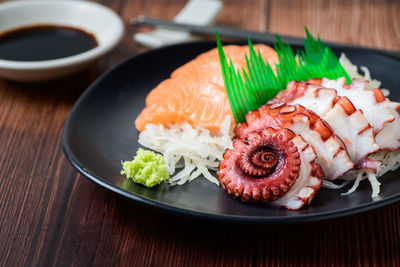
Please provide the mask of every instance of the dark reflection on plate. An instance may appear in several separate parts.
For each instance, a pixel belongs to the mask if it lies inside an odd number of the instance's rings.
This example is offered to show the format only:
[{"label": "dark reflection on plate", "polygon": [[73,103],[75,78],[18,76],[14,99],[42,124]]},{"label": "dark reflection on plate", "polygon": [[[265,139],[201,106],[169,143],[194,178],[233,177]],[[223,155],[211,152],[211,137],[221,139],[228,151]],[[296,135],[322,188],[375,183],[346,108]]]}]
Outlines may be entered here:
[{"label": "dark reflection on plate", "polygon": [[[312,221],[342,216],[359,212],[389,204],[400,199],[400,171],[390,172],[380,178],[382,185],[379,199],[371,199],[371,187],[367,181],[363,181],[357,191],[350,195],[341,197],[340,192],[346,192],[351,185],[339,190],[320,189],[312,204],[298,211],[290,211],[272,208],[264,205],[244,204],[228,195],[220,188],[204,179],[198,179],[183,186],[170,187],[166,184],[149,189],[126,181],[120,173],[122,160],[130,160],[139,146],[134,121],[145,105],[145,98],[149,91],[170,75],[172,71],[203,52],[215,47],[214,42],[195,42],[167,47],[155,50],[130,58],[104,75],[90,87],[75,105],[66,123],[63,136],[63,144],[66,156],[75,167],[88,178],[107,189],[134,200],[170,211],[207,218],[220,219],[228,221],[257,222],[289,222]],[[400,92],[396,90],[400,82],[398,71],[400,67],[400,61],[368,50],[354,49],[335,49],[335,53],[345,52],[354,64],[367,66],[374,78],[383,81],[383,87],[391,89],[391,100],[400,101]]]}]

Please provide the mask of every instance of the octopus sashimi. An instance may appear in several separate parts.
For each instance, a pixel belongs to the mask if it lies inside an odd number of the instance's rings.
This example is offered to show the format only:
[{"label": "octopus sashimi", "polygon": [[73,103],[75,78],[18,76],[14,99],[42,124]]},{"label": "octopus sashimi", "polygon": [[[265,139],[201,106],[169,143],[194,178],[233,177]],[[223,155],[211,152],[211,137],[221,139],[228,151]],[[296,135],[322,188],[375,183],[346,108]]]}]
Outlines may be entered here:
[{"label": "octopus sashimi", "polygon": [[[200,55],[196,58],[177,69],[172,73],[170,78],[162,82],[150,92],[146,99],[146,106],[136,119],[135,124],[136,128],[140,131],[145,129],[146,124],[160,124],[165,126],[169,126],[173,124],[181,124],[186,122],[193,126],[207,129],[213,134],[217,133],[226,116],[230,115],[232,119],[232,125],[234,125],[233,118],[225,90],[217,49],[213,49]],[[249,52],[248,46],[242,46],[231,45],[223,47],[227,57],[232,58],[232,63],[238,68],[245,68],[246,64],[245,54]],[[274,49],[266,45],[255,45],[255,50],[259,49],[265,59],[273,66],[278,62],[277,54]]]},{"label": "octopus sashimi", "polygon": [[300,156],[301,163],[299,176],[292,188],[284,195],[280,198],[276,200],[271,202],[271,206],[284,207],[291,210],[296,210],[302,208],[306,204],[310,204],[318,190],[320,189],[322,182],[321,178],[324,176],[321,169],[314,162],[317,157],[315,151],[301,136],[297,136],[292,139],[292,141],[298,149]]},{"label": "octopus sashimi", "polygon": [[323,173],[319,165],[314,162],[316,156],[313,149],[299,136],[290,130],[285,128],[276,130],[272,128],[266,128],[260,131],[255,131],[248,134],[245,138],[236,140],[233,145],[234,149],[228,149],[224,154],[223,159],[219,165],[218,176],[221,186],[231,194],[236,196],[245,202],[270,202],[273,206],[285,207],[289,209],[298,209],[310,202],[320,187],[322,182],[318,177],[322,177]]},{"label": "octopus sashimi", "polygon": [[299,104],[311,110],[327,122],[337,136],[340,137],[345,144],[351,160],[356,164],[356,168],[372,168],[375,172],[379,166],[380,162],[368,159],[369,155],[380,150],[379,146],[376,144],[373,129],[365,118],[363,112],[356,109],[350,100],[346,97],[339,97],[336,90],[322,87],[321,85],[317,86],[314,84],[295,82],[291,82],[291,87],[300,85],[304,91],[305,94],[289,102],[291,104]]},{"label": "octopus sashimi", "polygon": [[379,161],[373,161],[368,158],[369,155],[379,150],[379,146],[376,144],[373,133],[373,129],[365,119],[362,112],[360,110],[356,110],[349,100],[345,97],[340,97],[337,103],[323,118],[332,128],[337,135],[341,138],[346,145],[349,155],[354,164],[356,169],[372,169],[376,172],[381,162]]},{"label": "octopus sashimi", "polygon": [[[299,154],[299,172],[307,173],[308,178],[303,180],[298,178],[290,190],[282,191],[276,191],[275,197],[261,201],[268,201],[271,205],[293,209],[297,209],[312,200],[312,196],[316,193],[320,179],[332,180],[337,178],[356,181],[348,193],[353,192],[362,179],[367,179],[371,182],[372,190],[372,197],[377,196],[380,190],[377,177],[394,168],[399,164],[400,117],[397,111],[400,105],[385,98],[380,89],[369,90],[365,88],[367,81],[354,79],[350,85],[344,85],[344,78],[334,81],[323,79],[312,79],[307,82],[301,82],[293,81],[288,84],[287,89],[282,91],[265,105],[246,114],[246,121],[238,124],[234,131],[238,139],[234,142],[240,144],[242,139],[243,146],[237,145],[225,155],[221,170],[228,168],[227,164],[233,159],[239,162],[243,160],[243,155],[252,154],[245,159],[251,159],[258,153],[257,149],[243,149],[249,142],[250,137],[271,128],[277,131],[291,131],[297,136],[290,139],[301,152],[306,147],[312,149],[312,152]],[[251,192],[252,186],[248,187],[251,174],[255,183],[259,177],[243,169],[253,169],[252,165],[239,164],[235,171],[222,171],[223,181],[236,181],[233,187],[222,185],[230,193],[242,198],[241,191],[235,192],[236,185],[246,188],[247,192]],[[303,161],[317,164],[323,170],[325,177],[310,171],[310,166],[303,165]],[[274,150],[274,146],[268,146],[262,143],[258,143],[262,151]],[[282,181],[293,176],[290,167],[286,176],[281,177]],[[281,170],[277,168],[277,173],[271,171],[270,178],[282,174]],[[262,192],[270,192],[271,187],[266,182]],[[258,201],[259,198],[253,199],[247,195],[245,201]],[[257,147],[257,143],[252,142],[251,147]],[[307,201],[301,201],[302,196],[306,196]],[[243,171],[247,177],[243,180]],[[232,178],[233,173],[237,178]],[[289,149],[287,153],[293,153]],[[276,185],[271,186],[275,189]]]},{"label": "octopus sashimi", "polygon": [[333,88],[337,90],[338,95],[347,97],[354,105],[358,109],[362,111],[366,119],[374,129],[375,139],[376,142],[382,150],[395,150],[400,148],[400,118],[397,111],[400,107],[400,103],[393,102],[386,98],[380,89],[369,90],[365,88],[369,81],[364,80],[354,79],[351,85],[346,85],[343,77],[337,80],[322,79],[321,83],[324,87]]},{"label": "octopus sashimi", "polygon": [[235,129],[235,133],[239,138],[243,138],[249,133],[253,131],[257,131],[267,127],[271,127],[276,129],[287,128],[293,131],[298,135],[302,136],[303,139],[313,147],[318,157],[316,162],[320,164],[328,180],[334,180],[353,168],[354,166],[341,139],[336,136],[326,122],[321,119],[318,115],[300,105],[289,105],[280,103],[268,104],[261,107],[257,110],[249,112],[246,116],[246,121],[239,124]]}]

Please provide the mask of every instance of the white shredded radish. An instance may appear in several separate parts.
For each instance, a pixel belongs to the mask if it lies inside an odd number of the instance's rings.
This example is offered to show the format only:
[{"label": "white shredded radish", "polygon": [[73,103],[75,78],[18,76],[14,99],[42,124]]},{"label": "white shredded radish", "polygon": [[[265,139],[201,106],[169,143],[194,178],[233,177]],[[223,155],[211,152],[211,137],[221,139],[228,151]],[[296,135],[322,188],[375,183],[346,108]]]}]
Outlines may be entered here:
[{"label": "white shredded radish", "polygon": [[357,171],[357,176],[355,181],[354,182],[352,187],[346,192],[341,194],[342,195],[347,195],[353,193],[358,187],[361,180],[366,179],[364,178],[363,177],[364,172],[363,171],[359,171],[358,173]]},{"label": "white shredded radish", "polygon": [[379,195],[380,189],[380,182],[378,182],[377,178],[374,174],[372,170],[367,170],[366,173],[367,176],[370,183],[371,183],[372,189],[372,193],[371,197],[377,197]]},{"label": "white shredded radish", "polygon": [[227,116],[221,126],[219,133],[215,136],[211,136],[208,130],[204,129],[194,128],[187,123],[179,125],[173,125],[167,128],[162,125],[147,124],[145,129],[139,135],[138,141],[141,145],[156,151],[162,153],[166,162],[168,171],[172,176],[176,171],[176,169],[184,168],[178,172],[167,181],[172,185],[180,185],[193,180],[201,175],[209,181],[219,185],[217,178],[212,175],[209,170],[216,171],[223,154],[227,148],[232,147],[231,122],[230,116]]},{"label": "white shredded radish", "polygon": [[338,189],[342,188],[348,184],[351,182],[349,181],[344,181],[340,184],[336,184],[331,181],[327,180],[323,180],[322,185],[324,188],[333,189]]},{"label": "white shredded radish", "polygon": [[394,171],[395,170],[400,166],[400,150],[397,150],[393,151],[383,151],[376,153],[369,157],[375,160],[379,160],[383,162],[378,170],[377,175],[379,177],[390,170]]},{"label": "white shredded radish", "polygon": [[[346,192],[340,195],[347,195],[355,192],[359,185],[361,181],[367,179],[370,183],[372,188],[372,192],[371,197],[378,197],[380,190],[380,182],[376,179],[383,175],[390,170],[394,171],[395,170],[400,167],[400,150],[393,151],[381,151],[369,156],[371,159],[376,160],[383,161],[376,173],[369,169],[362,169],[349,173],[345,176],[340,178],[345,180],[344,184],[354,180],[352,187]],[[338,189],[342,187],[341,185],[338,185],[324,181],[323,184],[324,187],[330,189]]]}]

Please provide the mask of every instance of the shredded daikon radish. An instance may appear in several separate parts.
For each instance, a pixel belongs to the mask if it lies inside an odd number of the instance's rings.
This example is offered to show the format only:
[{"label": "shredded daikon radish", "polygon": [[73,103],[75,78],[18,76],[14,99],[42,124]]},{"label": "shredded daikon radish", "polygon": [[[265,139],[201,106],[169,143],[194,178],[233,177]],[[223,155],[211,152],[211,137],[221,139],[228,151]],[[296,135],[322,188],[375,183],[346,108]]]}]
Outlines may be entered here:
[{"label": "shredded daikon radish", "polygon": [[[180,185],[193,180],[201,175],[211,182],[219,184],[218,180],[209,171],[216,171],[223,154],[227,148],[232,147],[231,122],[230,116],[227,116],[221,126],[219,133],[215,136],[211,136],[208,130],[204,129],[194,128],[187,123],[179,125],[173,125],[167,128],[161,125],[148,124],[145,129],[139,135],[138,142],[142,145],[158,152],[162,153],[166,162],[168,171],[172,176],[176,171],[176,169],[184,168],[178,172],[167,181],[172,185]],[[183,163],[183,166],[178,164]]]},{"label": "shredded daikon radish", "polygon": [[338,189],[342,188],[348,184],[351,182],[349,181],[344,181],[340,184],[336,184],[332,182],[327,180],[323,180],[322,185],[324,188],[333,189]]},{"label": "shredded daikon radish", "polygon": [[377,197],[379,195],[380,189],[380,182],[378,182],[377,178],[374,174],[372,170],[368,170],[367,172],[366,170],[366,174],[370,183],[371,183],[372,189],[372,193],[371,197]]},{"label": "shredded daikon radish", "polygon": [[347,195],[352,193],[357,189],[359,185],[361,180],[366,179],[364,178],[363,177],[364,172],[363,171],[359,171],[358,173],[357,171],[357,177],[353,184],[353,186],[345,193],[340,194],[343,195]]},{"label": "shredded daikon radish", "polygon": [[[376,160],[383,161],[376,173],[369,169],[360,169],[340,178],[348,181],[346,182],[354,181],[352,187],[346,192],[340,195],[347,195],[353,193],[358,187],[361,181],[366,179],[370,182],[372,189],[371,197],[378,197],[380,190],[380,182],[376,179],[383,175],[390,170],[394,171],[395,170],[400,167],[400,150],[393,151],[381,151],[374,154],[370,156],[371,159]],[[341,185],[337,185],[332,183],[333,182],[324,181],[323,184],[324,187],[330,189],[337,189],[341,188]]]}]

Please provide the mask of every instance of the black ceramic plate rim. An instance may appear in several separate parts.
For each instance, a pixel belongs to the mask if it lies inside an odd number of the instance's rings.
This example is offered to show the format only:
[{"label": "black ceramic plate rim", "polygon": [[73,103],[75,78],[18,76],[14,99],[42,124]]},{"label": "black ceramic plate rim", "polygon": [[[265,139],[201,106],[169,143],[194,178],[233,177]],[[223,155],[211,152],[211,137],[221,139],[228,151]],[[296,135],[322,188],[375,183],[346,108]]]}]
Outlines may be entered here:
[{"label": "black ceramic plate rim", "polygon": [[[110,191],[122,196],[140,203],[174,213],[196,217],[226,222],[273,223],[293,223],[318,221],[358,214],[363,212],[381,207],[400,201],[400,193],[382,200],[372,201],[370,203],[364,204],[351,208],[336,210],[315,214],[298,215],[288,216],[276,216],[272,217],[256,216],[224,215],[205,212],[182,208],[160,202],[161,201],[152,200],[136,195],[117,187],[108,182],[101,177],[96,175],[85,169],[85,168],[74,155],[72,152],[67,139],[67,132],[69,132],[70,121],[76,112],[78,106],[96,89],[97,85],[103,81],[103,79],[114,72],[116,72],[128,62],[155,52],[159,52],[178,46],[186,46],[206,44],[210,44],[210,41],[196,41],[166,46],[140,53],[124,60],[103,74],[93,83],[89,87],[78,99],[71,110],[65,123],[62,138],[62,144],[64,153],[69,162],[83,175],[90,180],[102,187]],[[354,50],[363,50],[367,51],[371,49],[359,47]],[[385,54],[381,54],[384,56],[394,58]]]}]

